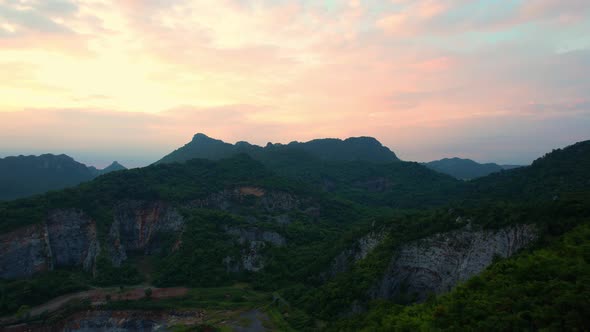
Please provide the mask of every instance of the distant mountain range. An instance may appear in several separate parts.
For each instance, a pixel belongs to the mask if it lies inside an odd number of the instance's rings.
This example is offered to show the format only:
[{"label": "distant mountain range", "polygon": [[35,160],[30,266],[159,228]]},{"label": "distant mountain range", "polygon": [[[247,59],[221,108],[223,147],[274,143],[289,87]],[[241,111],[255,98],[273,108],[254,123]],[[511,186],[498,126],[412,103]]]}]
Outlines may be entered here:
[{"label": "distant mountain range", "polygon": [[121,170],[126,170],[127,168],[116,161],[113,161],[110,165],[103,169],[98,169],[92,166],[88,167],[91,172],[97,176],[108,173]]},{"label": "distant mountain range", "polygon": [[199,132],[193,137],[192,141],[161,159],[158,163],[181,162],[196,158],[215,160],[226,158],[241,153],[245,153],[256,159],[265,159],[269,153],[285,151],[301,151],[314,158],[326,161],[347,161],[392,162],[399,161],[395,153],[372,137],[353,137],[343,140],[330,138],[326,139],[317,139],[307,142],[292,142],[288,144],[277,144],[269,143],[264,147],[253,145],[245,141],[238,142],[234,145],[209,137]]},{"label": "distant mountain range", "polygon": [[98,169],[94,167],[89,167],[64,154],[57,155],[51,154],[44,154],[39,156],[13,156],[4,158],[0,158],[0,200],[10,200],[74,186],[80,183],[91,180],[98,176],[114,171],[127,169],[116,161],[109,166],[103,169]]},{"label": "distant mountain range", "polygon": [[[353,191],[360,183],[347,183],[346,177],[340,178],[342,165],[335,166],[335,163],[346,163],[361,162],[368,163],[362,169],[377,168],[372,171],[381,173],[386,172],[402,180],[408,190],[417,191],[423,187],[421,179],[415,175],[420,173],[431,181],[442,181],[449,185],[449,181],[425,171],[415,163],[403,162],[388,148],[372,137],[353,137],[342,140],[333,138],[317,139],[306,142],[292,142],[288,144],[270,143],[263,147],[243,141],[232,144],[197,133],[191,141],[159,160],[155,164],[183,162],[193,159],[221,160],[241,154],[245,154],[283,175],[299,178],[313,179],[316,184],[327,188],[346,187]],[[98,169],[92,166],[88,167],[66,155],[45,154],[38,156],[23,156],[0,158],[0,200],[9,200],[20,198],[73,186],[110,172],[127,169],[116,161],[104,169]],[[452,157],[421,164],[432,170],[451,176],[457,179],[468,180],[486,176],[492,173],[519,167],[512,165],[500,165],[493,163],[481,164],[469,159],[453,158]],[[351,170],[360,165],[350,165],[351,173],[361,174],[364,170]],[[392,184],[374,183],[377,187]]]},{"label": "distant mountain range", "polygon": [[[264,147],[254,145],[243,141],[232,144],[209,137],[204,134],[200,133],[195,135],[190,142],[159,160],[156,164],[160,163],[181,162],[196,158],[214,160],[224,159],[242,153],[247,154],[257,160],[269,163],[276,163],[277,154],[289,154],[300,153],[300,159],[315,159],[326,162],[355,161],[361,161],[375,163],[399,162],[400,160],[395,153],[372,137],[353,137],[343,140],[330,138],[326,139],[317,139],[306,142],[292,142],[288,144],[277,144],[269,143]],[[440,173],[446,174],[458,179],[467,180],[485,176],[495,172],[521,167],[516,165],[500,165],[493,163],[481,164],[469,159],[453,158],[446,158],[422,164],[425,166]]]},{"label": "distant mountain range", "polygon": [[492,173],[499,172],[503,170],[507,170],[522,167],[518,165],[499,165],[495,163],[488,163],[482,164],[469,159],[456,158],[446,158],[439,160],[423,163],[425,166],[438,172],[450,175],[458,179],[467,180],[486,176]]}]

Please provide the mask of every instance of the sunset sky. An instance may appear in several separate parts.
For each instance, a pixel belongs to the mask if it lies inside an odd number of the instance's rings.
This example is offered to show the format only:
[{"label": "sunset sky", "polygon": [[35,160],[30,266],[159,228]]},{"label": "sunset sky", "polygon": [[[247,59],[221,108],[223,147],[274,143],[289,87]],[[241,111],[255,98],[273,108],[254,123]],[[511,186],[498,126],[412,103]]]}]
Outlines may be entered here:
[{"label": "sunset sky", "polygon": [[84,163],[103,166],[115,159],[130,167],[147,165],[190,140],[197,131],[232,143],[241,139],[254,143],[302,141],[323,137],[374,136],[405,160],[425,161],[453,156],[503,163],[526,164],[551,149],[590,139],[590,0],[323,0],[0,0],[0,157],[17,154],[66,153]]}]

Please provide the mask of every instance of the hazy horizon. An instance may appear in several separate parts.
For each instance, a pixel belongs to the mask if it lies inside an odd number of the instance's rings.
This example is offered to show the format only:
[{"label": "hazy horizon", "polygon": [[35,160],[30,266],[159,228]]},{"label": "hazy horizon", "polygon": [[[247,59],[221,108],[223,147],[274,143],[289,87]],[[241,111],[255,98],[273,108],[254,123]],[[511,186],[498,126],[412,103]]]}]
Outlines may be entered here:
[{"label": "hazy horizon", "polygon": [[[57,155],[61,154],[65,154],[80,162],[89,166],[94,166],[100,169],[110,165],[114,160],[129,168],[142,167],[150,165],[169,153],[187,143],[192,139],[192,134],[185,142],[181,142],[178,146],[172,147],[168,150],[154,149],[150,149],[147,145],[143,151],[135,150],[131,152],[118,150],[97,152],[90,150],[75,150],[77,149],[48,151],[33,148],[21,152],[14,150],[12,154],[10,150],[4,151],[0,151],[0,158],[4,158],[9,156],[28,155],[40,155],[48,153]],[[573,142],[560,146],[556,146],[543,148],[539,148],[540,152],[536,156],[532,150],[527,155],[531,159],[525,159],[524,157],[512,159],[489,159],[475,158],[468,155],[440,155],[439,157],[420,159],[415,159],[407,158],[407,153],[387,144],[375,137],[379,141],[395,153],[401,159],[405,161],[427,162],[447,158],[459,157],[460,158],[471,159],[480,163],[494,163],[502,165],[530,165],[533,161],[554,149],[563,148],[577,142]],[[304,142],[308,140],[299,140],[295,139],[281,142],[237,140],[233,141],[228,141],[221,138],[209,136],[214,139],[219,139],[227,143],[234,144],[239,141],[247,141],[252,144],[264,147],[268,143],[274,143],[287,144],[293,141]],[[318,137],[319,139],[326,138],[332,138],[345,139],[349,137]],[[370,135],[358,135],[362,136],[374,137]]]}]

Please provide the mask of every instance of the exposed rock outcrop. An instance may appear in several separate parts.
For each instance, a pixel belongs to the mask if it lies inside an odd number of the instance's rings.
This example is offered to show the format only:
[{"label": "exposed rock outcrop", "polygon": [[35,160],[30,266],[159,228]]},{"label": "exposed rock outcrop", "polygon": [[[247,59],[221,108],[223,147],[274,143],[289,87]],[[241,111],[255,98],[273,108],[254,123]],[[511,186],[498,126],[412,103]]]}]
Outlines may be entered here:
[{"label": "exposed rock outcrop", "polygon": [[385,232],[370,232],[370,233],[357,240],[354,245],[338,254],[332,261],[327,271],[321,274],[321,279],[325,281],[334,277],[338,274],[349,270],[353,264],[363,259],[382,242],[385,236]]},{"label": "exposed rock outcrop", "polygon": [[115,266],[119,266],[127,257],[127,251],[142,251],[146,254],[162,251],[161,235],[165,233],[172,233],[176,239],[175,243],[179,241],[183,231],[185,222],[183,217],[177,210],[162,202],[127,201],[115,207],[114,220],[109,232],[109,253],[112,261]]},{"label": "exposed rock outcrop", "polygon": [[273,231],[269,231],[257,228],[244,228],[228,227],[225,232],[234,237],[239,244],[244,246],[240,259],[227,256],[223,261],[228,272],[238,272],[242,270],[256,272],[264,268],[264,257],[262,253],[263,249],[269,244],[280,247],[286,245],[286,239],[278,233]]},{"label": "exposed rock outcrop", "polygon": [[92,220],[80,210],[69,209],[67,210],[56,210],[49,214],[46,224],[48,242],[50,246],[53,260],[53,267],[76,266],[82,265],[84,269],[89,270],[93,267],[100,248],[97,238],[96,227],[96,223]]},{"label": "exposed rock outcrop", "polygon": [[[81,210],[75,209],[60,209],[51,211],[43,223],[27,226],[0,236],[0,278],[17,278],[28,277],[38,272],[47,271],[62,267],[79,266],[88,271],[93,271],[96,266],[96,258],[100,254],[101,246],[98,240],[96,222]],[[173,248],[179,246],[184,226],[184,220],[177,210],[161,202],[145,202],[132,201],[123,203],[115,208],[115,216],[105,245],[114,265],[118,266],[126,259],[128,250],[142,250],[147,254],[157,252],[163,249],[162,234],[172,233],[176,238]]]},{"label": "exposed rock outcrop", "polygon": [[52,269],[51,250],[46,240],[44,224],[39,224],[26,227],[20,229],[0,236],[0,277],[9,279],[29,276],[37,272],[44,271]]},{"label": "exposed rock outcrop", "polygon": [[465,228],[455,231],[439,234],[404,245],[392,260],[383,277],[371,292],[372,297],[394,299],[400,296],[408,297],[412,300],[422,301],[431,293],[440,293],[448,291],[457,284],[479,273],[492,263],[495,256],[509,257],[536,239],[537,233],[533,225],[516,225],[497,230],[488,230]]},{"label": "exposed rock outcrop", "polygon": [[37,272],[52,270],[59,267],[72,266],[81,266],[86,270],[90,270],[94,267],[96,258],[100,249],[96,234],[96,223],[80,210],[73,209],[53,210],[44,223],[25,227],[15,231],[0,236],[0,278],[14,278],[27,277]]}]

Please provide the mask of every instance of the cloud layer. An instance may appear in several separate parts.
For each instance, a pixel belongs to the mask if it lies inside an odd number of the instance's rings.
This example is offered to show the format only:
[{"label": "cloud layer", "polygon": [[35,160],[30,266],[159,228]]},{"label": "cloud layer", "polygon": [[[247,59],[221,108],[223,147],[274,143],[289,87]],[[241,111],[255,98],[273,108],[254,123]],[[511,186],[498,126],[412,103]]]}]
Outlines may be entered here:
[{"label": "cloud layer", "polygon": [[106,163],[109,151],[122,157],[129,152],[129,163],[142,165],[190,139],[196,131],[230,141],[249,140],[254,142],[302,140],[318,137],[375,136],[407,159],[427,160],[452,155],[504,162],[527,163],[544,151],[589,137],[590,123],[590,13],[590,2],[583,0],[480,1],[450,0],[283,1],[257,0],[0,0],[0,149],[0,154],[73,151],[94,163]]}]

